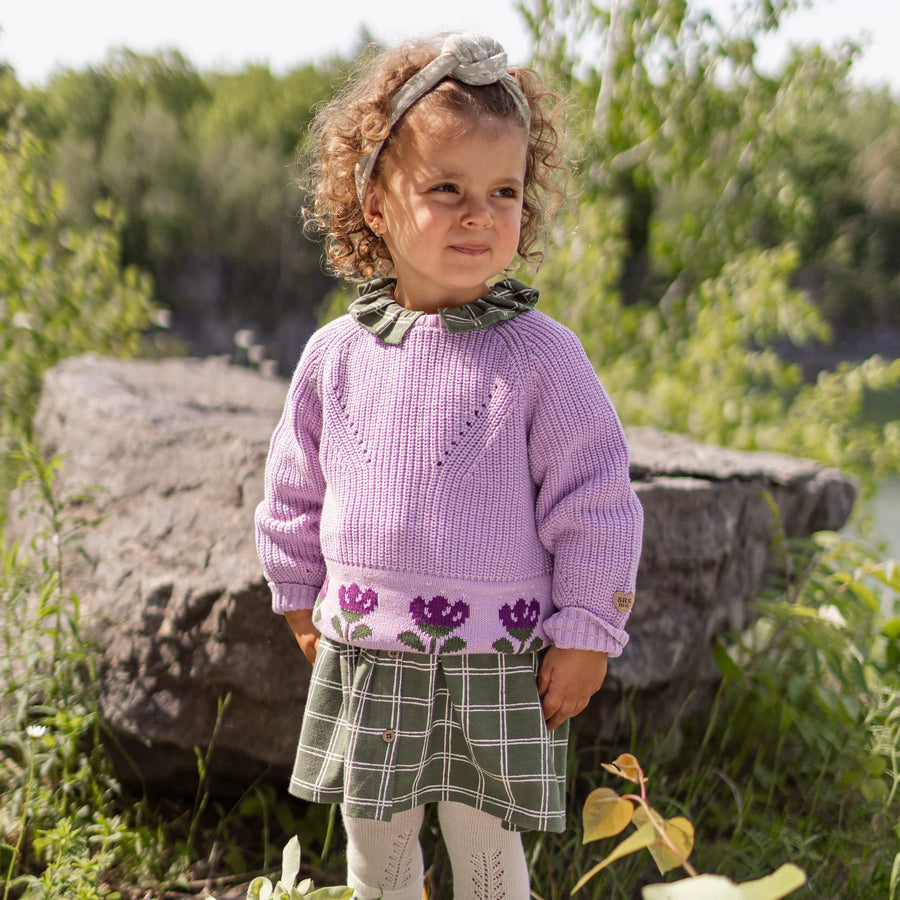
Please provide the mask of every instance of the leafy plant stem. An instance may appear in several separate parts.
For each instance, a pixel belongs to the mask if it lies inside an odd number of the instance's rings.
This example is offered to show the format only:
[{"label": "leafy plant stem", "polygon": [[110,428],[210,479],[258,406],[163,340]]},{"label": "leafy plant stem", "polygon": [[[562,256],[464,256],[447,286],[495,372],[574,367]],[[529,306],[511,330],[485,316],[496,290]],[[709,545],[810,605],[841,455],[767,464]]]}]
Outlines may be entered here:
[{"label": "leafy plant stem", "polygon": [[199,748],[194,749],[197,757],[199,779],[187,839],[187,846],[190,853],[194,853],[196,838],[201,818],[209,801],[209,770],[215,744],[224,720],[225,713],[230,704],[232,695],[230,691],[218,700],[216,721],[208,744],[205,753],[201,755]]},{"label": "leafy plant stem", "polygon": [[336,829],[337,813],[337,804],[332,804],[329,809],[326,832],[320,856],[320,862],[324,865],[331,850]]},{"label": "leafy plant stem", "polygon": [[29,768],[19,821],[18,833],[14,852],[11,857],[4,886],[3,900],[9,900],[9,894],[12,887],[15,863],[21,852],[26,831],[28,812],[34,780],[35,756],[32,748],[29,761]]},{"label": "leafy plant stem", "polygon": [[688,872],[691,877],[699,877],[699,872],[676,846],[667,833],[664,824],[658,815],[649,804],[646,794],[646,780],[642,778],[640,786],[640,794],[624,794],[623,799],[632,801],[639,805],[647,815],[648,819],[661,842],[680,861],[680,865]]}]

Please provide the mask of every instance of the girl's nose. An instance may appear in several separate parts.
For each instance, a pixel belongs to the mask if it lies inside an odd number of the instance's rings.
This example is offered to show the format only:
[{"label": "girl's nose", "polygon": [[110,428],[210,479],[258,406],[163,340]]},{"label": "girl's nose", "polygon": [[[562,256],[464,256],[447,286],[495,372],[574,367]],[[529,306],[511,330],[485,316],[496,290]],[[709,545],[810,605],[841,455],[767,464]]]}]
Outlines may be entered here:
[{"label": "girl's nose", "polygon": [[472,200],[468,205],[463,216],[463,223],[468,227],[487,227],[493,223],[493,215],[489,205],[486,201],[480,200]]}]

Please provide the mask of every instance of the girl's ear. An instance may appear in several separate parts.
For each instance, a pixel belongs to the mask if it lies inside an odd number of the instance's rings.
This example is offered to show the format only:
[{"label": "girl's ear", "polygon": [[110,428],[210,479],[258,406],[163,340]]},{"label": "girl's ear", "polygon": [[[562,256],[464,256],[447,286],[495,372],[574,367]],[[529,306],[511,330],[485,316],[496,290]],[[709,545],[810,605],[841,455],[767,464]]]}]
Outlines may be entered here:
[{"label": "girl's ear", "polygon": [[380,235],[384,226],[384,220],[380,196],[380,192],[376,188],[376,186],[371,181],[368,186],[363,205],[363,210],[366,221],[370,228],[376,235]]}]

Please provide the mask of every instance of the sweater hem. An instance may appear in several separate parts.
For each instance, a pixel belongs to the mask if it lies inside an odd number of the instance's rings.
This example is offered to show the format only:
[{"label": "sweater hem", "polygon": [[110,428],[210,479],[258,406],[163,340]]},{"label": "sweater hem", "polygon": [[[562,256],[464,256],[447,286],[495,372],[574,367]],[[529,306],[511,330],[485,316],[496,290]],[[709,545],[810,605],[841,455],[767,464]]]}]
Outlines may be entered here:
[{"label": "sweater hem", "polygon": [[401,573],[338,564],[328,561],[328,575],[316,601],[314,621],[322,634],[338,642],[370,649],[433,654],[468,653],[527,653],[540,649],[550,643],[542,623],[555,612],[552,597],[552,578],[550,573],[499,582],[465,580],[419,573]]}]

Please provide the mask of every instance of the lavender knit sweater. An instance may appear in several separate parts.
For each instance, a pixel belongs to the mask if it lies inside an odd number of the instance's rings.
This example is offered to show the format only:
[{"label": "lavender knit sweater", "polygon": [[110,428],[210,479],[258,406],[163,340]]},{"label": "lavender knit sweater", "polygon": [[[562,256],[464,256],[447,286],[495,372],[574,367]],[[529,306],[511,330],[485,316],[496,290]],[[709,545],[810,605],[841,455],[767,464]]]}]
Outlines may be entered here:
[{"label": "lavender knit sweater", "polygon": [[272,438],[265,479],[265,498],[256,511],[258,550],[277,612],[315,607],[314,622],[326,637],[364,647],[437,653],[525,652],[547,644],[620,654],[627,640],[625,625],[633,600],[642,533],[642,510],[629,481],[627,449],[620,423],[575,335],[537,310],[465,335],[448,333],[440,315],[423,315],[398,346],[387,346],[347,315],[313,334],[295,371],[282,418]]}]

